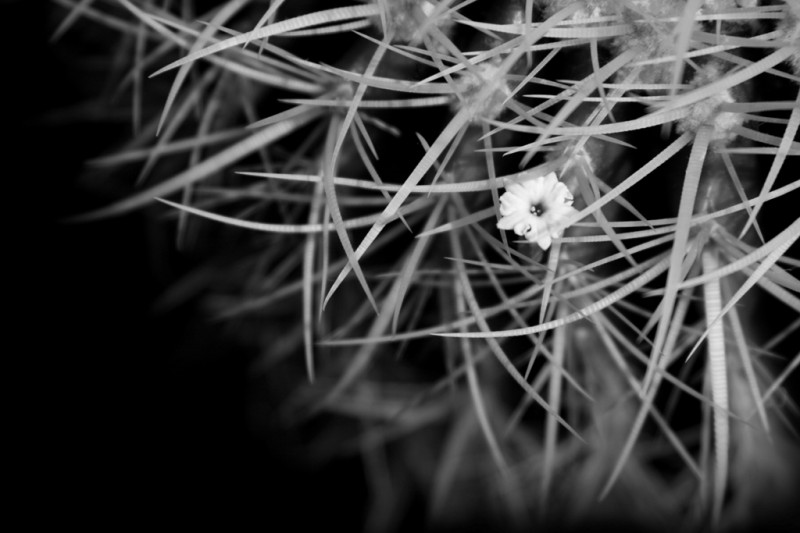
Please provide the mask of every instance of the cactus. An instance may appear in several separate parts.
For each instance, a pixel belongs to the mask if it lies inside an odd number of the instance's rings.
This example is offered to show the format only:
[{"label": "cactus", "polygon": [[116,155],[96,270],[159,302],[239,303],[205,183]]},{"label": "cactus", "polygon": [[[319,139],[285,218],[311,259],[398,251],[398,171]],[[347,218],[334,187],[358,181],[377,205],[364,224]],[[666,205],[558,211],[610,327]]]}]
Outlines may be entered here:
[{"label": "cactus", "polygon": [[[50,0],[61,21],[54,31],[59,40],[102,26],[118,39],[113,52],[118,95],[127,94],[135,133],[113,152],[89,163],[94,179],[136,181],[113,201],[71,218],[91,222],[145,208],[184,254],[197,249],[196,271],[166,297],[192,294],[211,319],[223,319],[259,355],[252,367],[280,389],[267,395],[285,432],[298,435],[314,428],[303,454],[311,461],[363,460],[352,472],[369,489],[362,524],[366,531],[428,530],[629,527],[643,530],[730,531],[788,519],[798,485],[796,415],[789,384],[798,364],[798,236],[800,86],[797,2],[790,1],[506,0],[379,0],[350,3],[299,1]],[[253,428],[275,423],[253,415]]]}]

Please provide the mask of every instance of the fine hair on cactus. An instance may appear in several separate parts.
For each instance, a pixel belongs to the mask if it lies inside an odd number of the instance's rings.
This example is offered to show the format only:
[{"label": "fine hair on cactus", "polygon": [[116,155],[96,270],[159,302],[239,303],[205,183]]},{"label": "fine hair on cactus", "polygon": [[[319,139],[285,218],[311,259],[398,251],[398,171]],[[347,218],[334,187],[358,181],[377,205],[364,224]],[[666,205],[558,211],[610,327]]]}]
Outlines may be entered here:
[{"label": "fine hair on cactus", "polygon": [[800,419],[797,408],[800,355],[800,164],[800,2],[792,0],[47,0],[49,44],[76,73],[91,71],[99,79],[75,113],[62,112],[59,120],[123,124],[82,167],[79,187],[95,195],[91,205],[60,205],[63,225],[99,227],[133,215],[148,230],[147,252],[172,273],[154,304],[163,317],[188,307],[194,310],[185,334],[213,327],[215,353],[243,359],[241,427],[254,453],[292,462],[313,484],[322,479],[352,511],[349,521],[314,515],[315,499],[296,492],[309,514],[298,522],[374,532],[427,531],[741,531],[752,530],[800,531]]}]

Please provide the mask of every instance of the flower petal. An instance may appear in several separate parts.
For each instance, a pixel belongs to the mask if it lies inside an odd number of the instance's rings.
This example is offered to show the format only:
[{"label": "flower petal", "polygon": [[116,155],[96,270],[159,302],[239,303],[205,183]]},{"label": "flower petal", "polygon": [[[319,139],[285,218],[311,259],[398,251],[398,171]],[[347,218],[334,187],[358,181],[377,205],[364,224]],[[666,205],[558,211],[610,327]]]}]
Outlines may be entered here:
[{"label": "flower petal", "polygon": [[561,237],[563,232],[563,228],[559,229],[556,227],[548,227],[548,233],[550,237],[555,238],[559,238]]},{"label": "flower petal", "polygon": [[527,198],[528,194],[527,189],[520,184],[515,182],[509,184],[506,188],[507,193],[511,193],[511,194],[523,199]]},{"label": "flower petal", "polygon": [[531,217],[532,222],[529,226],[524,233],[525,238],[530,242],[535,242],[542,233],[547,233],[547,227],[543,220],[537,217]]},{"label": "flower petal", "polygon": [[513,229],[515,233],[520,236],[526,235],[529,231],[530,232],[535,226],[531,219],[534,217],[527,217],[515,225]]},{"label": "flower petal", "polygon": [[514,194],[506,192],[499,198],[500,202],[499,209],[501,215],[506,216],[510,215],[514,212],[526,212],[528,204],[526,200]]},{"label": "flower petal", "polygon": [[505,230],[511,230],[518,224],[526,218],[526,215],[523,213],[513,213],[507,216],[503,216],[497,223],[497,228]]},{"label": "flower petal", "polygon": [[541,178],[536,178],[521,182],[526,192],[526,199],[531,203],[537,203],[541,202],[545,195],[545,191],[542,186]]},{"label": "flower petal", "polygon": [[571,205],[574,199],[570,191],[563,182],[558,182],[553,189],[552,196],[553,200],[553,204],[566,204]]},{"label": "flower petal", "polygon": [[552,242],[552,239],[550,235],[546,233],[542,233],[537,239],[537,243],[542,250],[547,250],[550,246]]},{"label": "flower petal", "polygon": [[556,172],[551,172],[541,178],[541,182],[545,190],[549,191],[559,185],[563,185],[563,183],[559,181],[555,173]]},{"label": "flower petal", "polygon": [[556,204],[551,206],[550,206],[544,217],[549,223],[557,223],[577,213],[576,209],[570,205],[564,204]]}]

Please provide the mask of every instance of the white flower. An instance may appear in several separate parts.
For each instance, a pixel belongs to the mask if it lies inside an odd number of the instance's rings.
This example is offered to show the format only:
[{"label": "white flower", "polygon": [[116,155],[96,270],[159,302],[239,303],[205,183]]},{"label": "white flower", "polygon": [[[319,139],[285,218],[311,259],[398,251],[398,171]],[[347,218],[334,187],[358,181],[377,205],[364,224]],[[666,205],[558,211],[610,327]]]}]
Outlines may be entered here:
[{"label": "white flower", "polygon": [[561,231],[557,228],[560,223],[578,210],[572,207],[573,197],[568,188],[558,180],[555,173],[551,172],[545,176],[541,176],[517,183],[511,183],[506,186],[506,191],[500,198],[500,206],[499,211],[502,217],[497,224],[498,229],[513,230],[517,235],[524,236],[527,241],[536,243],[544,250],[549,248],[553,239],[561,237]]}]

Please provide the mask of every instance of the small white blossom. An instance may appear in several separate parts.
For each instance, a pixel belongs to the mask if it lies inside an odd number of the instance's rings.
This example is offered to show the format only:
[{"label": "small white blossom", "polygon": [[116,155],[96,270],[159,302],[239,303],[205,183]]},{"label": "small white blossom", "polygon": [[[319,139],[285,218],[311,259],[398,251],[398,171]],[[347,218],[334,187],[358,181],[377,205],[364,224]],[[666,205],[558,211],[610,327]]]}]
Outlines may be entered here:
[{"label": "small white blossom", "polygon": [[498,229],[513,230],[517,235],[524,236],[527,241],[536,243],[544,250],[549,248],[553,239],[562,236],[558,226],[561,222],[578,211],[572,207],[573,197],[566,185],[559,181],[555,173],[551,172],[545,176],[541,176],[517,183],[511,183],[506,186],[506,191],[500,198],[500,206],[499,211],[502,217],[497,224]]}]

